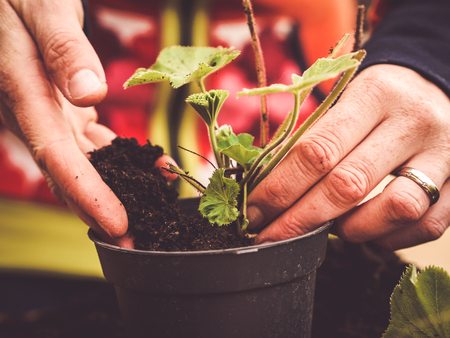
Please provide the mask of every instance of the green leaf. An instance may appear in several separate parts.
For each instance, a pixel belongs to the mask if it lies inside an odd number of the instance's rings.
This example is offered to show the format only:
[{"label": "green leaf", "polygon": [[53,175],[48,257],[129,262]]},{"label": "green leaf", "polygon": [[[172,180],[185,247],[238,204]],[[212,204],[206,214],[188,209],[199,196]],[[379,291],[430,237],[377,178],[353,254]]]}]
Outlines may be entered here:
[{"label": "green leaf", "polygon": [[342,56],[336,59],[322,58],[318,60],[300,76],[293,74],[292,79],[293,85],[276,84],[266,87],[251,89],[245,89],[237,94],[239,97],[245,95],[253,96],[254,95],[261,95],[274,93],[287,92],[295,94],[303,90],[311,88],[323,81],[333,78],[345,71],[359,65],[361,62],[352,58],[357,53],[351,53]]},{"label": "green leaf", "polygon": [[450,277],[442,268],[432,267],[425,268],[421,273],[417,273],[415,265],[408,267],[400,282],[395,288],[391,298],[391,318],[389,326],[386,332],[384,333],[383,338],[407,338],[438,337],[443,338],[450,337]]},{"label": "green leaf", "polygon": [[148,69],[142,68],[138,69],[132,77],[125,82],[124,88],[146,83],[164,81],[170,81],[172,88],[177,88],[192,81],[198,81],[223,67],[236,58],[241,52],[231,48],[215,47],[195,47],[174,46],[163,49],[160,53],[155,63]]},{"label": "green leaf", "polygon": [[254,137],[251,135],[246,133],[242,133],[237,136],[238,138],[238,142],[247,149],[254,149],[263,150],[258,147],[253,146]]},{"label": "green leaf", "polygon": [[238,135],[234,134],[230,126],[226,125],[220,128],[216,133],[216,136],[218,140],[218,145],[219,151],[226,155],[237,162],[247,170],[250,166],[263,150],[263,149],[253,146],[254,137],[251,135],[246,133],[242,133]]},{"label": "green leaf", "polygon": [[228,96],[229,92],[225,90],[212,90],[206,93],[191,94],[186,100],[198,113],[202,118],[208,126],[214,125],[217,118],[219,112],[224,102]]},{"label": "green leaf", "polygon": [[207,217],[210,222],[218,224],[219,226],[231,223],[237,219],[239,212],[237,208],[237,198],[239,191],[239,185],[235,180],[224,177],[224,170],[218,169],[213,174],[208,185],[203,194],[200,201],[199,209],[203,216]]},{"label": "green leaf", "polygon": [[241,144],[237,144],[229,147],[220,151],[232,159],[233,159],[247,170],[254,161],[257,158],[261,151],[256,149],[251,150],[247,149]]}]

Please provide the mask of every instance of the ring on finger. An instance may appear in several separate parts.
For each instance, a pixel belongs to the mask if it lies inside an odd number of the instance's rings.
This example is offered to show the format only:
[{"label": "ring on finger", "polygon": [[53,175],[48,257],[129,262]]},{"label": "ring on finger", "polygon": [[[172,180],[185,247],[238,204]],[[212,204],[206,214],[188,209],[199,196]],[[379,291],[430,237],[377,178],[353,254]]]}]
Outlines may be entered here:
[{"label": "ring on finger", "polygon": [[402,176],[406,177],[410,179],[417,184],[426,192],[430,199],[430,207],[437,202],[440,196],[439,190],[432,180],[424,174],[418,170],[414,169],[410,167],[402,167],[396,174],[396,176]]}]

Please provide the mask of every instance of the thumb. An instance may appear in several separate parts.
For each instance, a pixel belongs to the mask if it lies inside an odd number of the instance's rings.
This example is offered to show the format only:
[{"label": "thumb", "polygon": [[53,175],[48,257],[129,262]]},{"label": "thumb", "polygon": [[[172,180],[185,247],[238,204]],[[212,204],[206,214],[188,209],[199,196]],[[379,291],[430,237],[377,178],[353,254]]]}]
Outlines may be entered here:
[{"label": "thumb", "polygon": [[107,87],[103,68],[96,53],[82,30],[81,24],[83,16],[81,1],[77,0],[54,1],[34,0],[25,1],[11,0],[12,4],[35,40],[37,44],[49,75],[62,93],[73,105],[84,107],[94,105],[102,100],[106,95]]}]

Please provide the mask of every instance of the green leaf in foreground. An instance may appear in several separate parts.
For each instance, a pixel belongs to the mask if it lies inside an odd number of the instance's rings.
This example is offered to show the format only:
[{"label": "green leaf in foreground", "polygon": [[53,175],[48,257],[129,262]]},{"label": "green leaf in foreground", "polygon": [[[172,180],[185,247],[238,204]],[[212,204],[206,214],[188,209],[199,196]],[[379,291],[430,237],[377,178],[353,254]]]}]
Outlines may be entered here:
[{"label": "green leaf in foreground", "polygon": [[446,338],[450,337],[450,278],[446,271],[441,268],[433,267],[427,267],[418,274],[415,265],[411,265],[407,269],[400,282],[395,288],[391,297],[391,317],[390,324],[386,332],[384,333],[383,338],[411,338],[434,337]]},{"label": "green leaf in foreground", "polygon": [[203,216],[207,217],[210,222],[218,224],[219,226],[228,224],[237,219],[239,212],[237,208],[237,198],[239,191],[239,185],[235,180],[224,177],[224,170],[218,169],[213,174],[208,185],[203,194],[200,201],[199,209]]},{"label": "green leaf in foreground", "polygon": [[351,68],[358,66],[360,62],[352,57],[357,53],[352,53],[343,55],[336,59],[322,58],[318,60],[300,76],[293,74],[292,77],[293,85],[276,84],[266,87],[251,89],[244,89],[237,96],[250,95],[248,96],[269,94],[274,93],[287,92],[295,94],[303,90],[311,88],[323,81],[336,77],[341,73]]},{"label": "green leaf in foreground", "polygon": [[217,131],[216,136],[218,141],[218,145],[219,151],[226,155],[238,163],[247,170],[250,166],[263,150],[259,147],[253,146],[254,137],[251,135],[246,133],[242,133],[236,136],[229,125],[224,125]]},{"label": "green leaf in foreground", "polygon": [[146,83],[164,81],[169,81],[173,88],[177,88],[192,81],[199,81],[203,78],[223,67],[236,58],[241,53],[231,48],[215,47],[195,47],[173,46],[163,49],[160,53],[155,63],[148,69],[142,68],[138,69],[132,77],[124,83],[124,88]]}]

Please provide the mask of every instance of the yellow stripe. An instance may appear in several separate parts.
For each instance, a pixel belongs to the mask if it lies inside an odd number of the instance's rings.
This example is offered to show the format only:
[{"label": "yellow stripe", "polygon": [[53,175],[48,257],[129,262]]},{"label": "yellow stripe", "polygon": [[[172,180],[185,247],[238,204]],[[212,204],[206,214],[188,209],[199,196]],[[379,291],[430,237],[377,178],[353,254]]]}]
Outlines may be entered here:
[{"label": "yellow stripe", "polygon": [[[198,129],[199,118],[192,106],[186,105],[186,109],[184,110],[181,122],[181,126],[178,137],[179,144],[188,149],[198,153],[200,152],[199,145]],[[208,34],[210,25],[207,7],[208,0],[197,0],[194,5],[195,7],[195,14],[193,19],[192,38],[192,46],[207,46],[209,42],[209,36]],[[198,168],[203,160],[196,156],[181,150],[180,157],[183,164],[187,164],[190,166],[183,168],[191,173],[195,177],[196,172],[194,168]],[[198,192],[191,186],[183,182],[180,185],[180,197],[185,197],[198,196]],[[192,83],[189,88],[190,94],[200,92],[197,83]]]},{"label": "yellow stripe", "polygon": [[195,46],[208,46],[209,42],[209,32],[210,22],[208,12],[208,6],[209,0],[197,0],[195,4],[195,14],[193,22],[193,26],[192,43]]},{"label": "yellow stripe", "polygon": [[166,0],[166,6],[161,16],[161,30],[162,35],[161,39],[162,48],[171,46],[176,45],[180,43],[180,33],[181,29],[180,24],[180,0]]},{"label": "yellow stripe", "polygon": [[[172,90],[170,86],[167,82],[158,83],[158,98],[156,107],[149,106],[152,112],[148,128],[150,141],[163,147],[166,153],[170,155],[169,122],[167,118],[167,112],[168,102],[170,102]],[[166,6],[161,16],[161,48],[180,44],[180,15],[179,10],[180,4],[180,0],[166,0]]]}]

